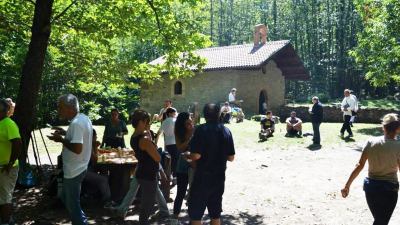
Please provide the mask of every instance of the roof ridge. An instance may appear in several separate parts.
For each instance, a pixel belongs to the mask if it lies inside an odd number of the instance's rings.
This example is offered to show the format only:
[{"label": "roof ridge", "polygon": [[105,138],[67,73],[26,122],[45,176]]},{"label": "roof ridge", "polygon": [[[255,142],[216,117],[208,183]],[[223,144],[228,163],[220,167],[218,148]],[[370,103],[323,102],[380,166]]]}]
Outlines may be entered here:
[{"label": "roof ridge", "polygon": [[[223,50],[221,49],[232,49],[244,47],[247,47],[251,45],[255,45],[252,43],[247,43],[245,44],[232,45],[224,46],[218,46],[206,48],[199,49],[195,50],[195,52],[204,51]],[[277,41],[269,41],[264,44],[264,46],[267,46],[271,44],[277,44],[285,42],[287,43],[291,41],[289,40],[279,40]]]}]

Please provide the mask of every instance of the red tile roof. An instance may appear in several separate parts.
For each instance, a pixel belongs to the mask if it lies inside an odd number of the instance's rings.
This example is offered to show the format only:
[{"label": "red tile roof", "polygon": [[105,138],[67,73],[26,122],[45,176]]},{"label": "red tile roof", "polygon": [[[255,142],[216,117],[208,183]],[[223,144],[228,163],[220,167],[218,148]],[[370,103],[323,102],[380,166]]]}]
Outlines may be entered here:
[{"label": "red tile roof", "polygon": [[[278,67],[281,67],[279,62],[283,62],[286,60],[295,60],[295,63],[291,63],[290,67],[285,66],[282,70],[284,76],[288,79],[303,79],[301,80],[309,79],[308,73],[304,67],[304,66],[288,40],[282,40],[280,41],[271,41],[259,46],[254,46],[254,44],[248,44],[219,47],[215,47],[196,50],[195,53],[207,60],[205,67],[202,69],[205,71],[231,69],[256,69],[260,68],[273,58],[277,63]],[[150,63],[154,65],[165,63],[165,57],[160,57]],[[290,72],[283,72],[283,69]]]}]

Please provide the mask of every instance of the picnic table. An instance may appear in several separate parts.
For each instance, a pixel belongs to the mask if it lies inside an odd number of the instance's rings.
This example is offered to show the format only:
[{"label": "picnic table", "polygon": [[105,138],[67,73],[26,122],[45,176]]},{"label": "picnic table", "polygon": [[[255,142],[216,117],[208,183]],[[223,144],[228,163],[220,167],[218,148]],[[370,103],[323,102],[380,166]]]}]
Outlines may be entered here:
[{"label": "picnic table", "polygon": [[109,178],[109,182],[111,194],[111,199],[116,202],[121,202],[123,198],[127,192],[129,187],[131,176],[138,162],[134,155],[134,151],[130,149],[98,149],[98,158],[96,166],[97,170],[102,172],[108,174]]}]

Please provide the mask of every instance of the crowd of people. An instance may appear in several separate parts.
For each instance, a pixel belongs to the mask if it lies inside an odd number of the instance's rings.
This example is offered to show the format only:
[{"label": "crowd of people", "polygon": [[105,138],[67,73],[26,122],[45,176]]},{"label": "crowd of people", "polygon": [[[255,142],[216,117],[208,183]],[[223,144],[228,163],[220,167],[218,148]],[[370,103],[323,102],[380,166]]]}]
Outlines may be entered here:
[{"label": "crowd of people", "polygon": [[[110,190],[107,184],[107,178],[95,171],[93,166],[97,160],[97,150],[98,146],[125,147],[124,138],[127,133],[127,126],[119,117],[119,112],[115,108],[111,112],[111,119],[106,124],[102,142],[97,141],[97,135],[89,118],[80,112],[78,100],[72,93],[58,97],[58,113],[60,118],[70,122],[67,130],[57,127],[53,127],[54,131],[48,138],[63,145],[62,156],[63,185],[60,197],[69,214],[72,224],[87,224],[87,218],[81,207],[80,201],[81,195],[81,187],[87,185],[89,189],[99,189],[102,203],[111,210],[114,216],[122,218],[126,217],[129,208],[140,190],[140,203],[139,224],[149,224],[150,217],[153,213],[153,207],[157,203],[159,209],[158,218],[173,217],[172,223],[179,224],[179,218],[185,196],[189,194],[187,202],[189,215],[192,224],[200,224],[206,207],[211,218],[211,224],[220,224],[220,217],[222,210],[222,196],[224,192],[225,172],[228,161],[233,161],[235,152],[232,134],[220,121],[220,114],[221,110],[219,104],[207,104],[204,108],[203,112],[206,123],[195,128],[190,113],[186,112],[178,113],[176,109],[172,107],[172,102],[167,99],[165,106],[161,111],[162,115],[157,115],[152,118],[161,121],[161,126],[156,136],[150,129],[152,116],[144,110],[135,110],[132,114],[130,120],[134,130],[130,140],[130,145],[134,151],[138,163],[136,167],[129,186],[129,190],[119,205],[110,201]],[[170,215],[164,194],[161,190],[159,183],[163,173],[162,153],[158,152],[157,140],[163,133],[164,139],[164,149],[171,159],[171,177],[166,177],[172,186],[177,185],[177,193],[174,201],[173,216]]]},{"label": "crowd of people", "polygon": [[[148,224],[156,203],[159,209],[158,218],[171,218],[171,224],[180,224],[179,221],[183,203],[186,197],[188,212],[192,225],[200,225],[206,208],[213,225],[221,224],[222,198],[225,187],[225,172],[227,168],[227,162],[234,160],[235,150],[232,134],[224,124],[230,122],[234,108],[238,108],[243,101],[236,101],[236,89],[232,89],[226,102],[222,105],[210,103],[205,105],[203,111],[205,123],[195,127],[191,113],[187,112],[178,112],[172,105],[172,101],[166,100],[159,114],[153,115],[139,108],[132,113],[129,120],[134,130],[129,143],[138,162],[131,178],[128,191],[119,204],[112,201],[108,178],[96,171],[97,153],[99,146],[118,148],[126,147],[124,136],[128,134],[127,124],[121,119],[118,109],[111,110],[110,120],[106,122],[102,141],[97,141],[97,132],[93,128],[91,120],[79,110],[78,98],[71,94],[61,95],[57,101],[57,110],[60,118],[70,122],[67,130],[57,127],[53,127],[54,132],[47,137],[51,140],[62,144],[62,191],[59,196],[68,212],[73,225],[87,224],[87,218],[81,207],[81,189],[96,190],[104,207],[109,208],[114,216],[125,219],[130,207],[140,191],[140,203],[139,224]],[[342,190],[343,197],[347,197],[352,183],[368,160],[369,172],[364,184],[367,202],[375,220],[374,224],[387,224],[396,205],[399,187],[397,175],[400,164],[400,143],[395,137],[400,134],[400,120],[397,114],[388,114],[383,118],[382,127],[385,136],[369,140],[364,147],[359,162]],[[17,126],[11,118],[16,104],[10,99],[0,101],[0,224],[12,224],[12,195],[18,175],[18,157],[21,151],[22,142]],[[351,124],[358,109],[357,98],[346,88],[341,106],[344,122],[339,134],[343,137],[346,130],[352,138]],[[319,128],[323,120],[323,108],[317,96],[313,96],[309,111],[313,129],[313,145],[320,145],[321,141]],[[258,139],[265,140],[274,136],[277,119],[271,112],[266,110],[265,117],[261,119],[261,129]],[[293,110],[285,121],[287,137],[299,137],[303,136],[302,121]],[[170,188],[176,186],[176,193],[171,216],[168,208],[166,194],[162,187],[163,181]],[[160,129],[155,133],[150,129],[153,121],[161,122]],[[170,158],[171,176],[165,173],[167,158]],[[164,139],[164,146],[158,147],[157,142],[162,135]]]}]

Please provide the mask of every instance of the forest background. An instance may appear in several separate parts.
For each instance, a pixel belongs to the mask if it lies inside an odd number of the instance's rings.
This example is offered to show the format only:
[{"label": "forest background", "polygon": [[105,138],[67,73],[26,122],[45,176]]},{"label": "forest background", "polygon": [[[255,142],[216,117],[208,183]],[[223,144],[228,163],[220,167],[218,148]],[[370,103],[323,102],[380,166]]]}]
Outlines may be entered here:
[{"label": "forest background", "polygon": [[[287,81],[286,98],[296,102],[303,102],[316,94],[325,102],[342,97],[343,88],[351,88],[361,98],[391,98],[398,90],[400,79],[400,2],[396,0],[213,0],[206,1],[190,0],[153,0],[123,1],[111,0],[107,1],[79,0],[70,1],[30,0],[0,0],[0,96],[16,99],[21,91],[21,74],[28,61],[27,54],[32,38],[32,26],[38,4],[46,1],[52,3],[51,24],[51,33],[45,53],[43,68],[33,122],[33,127],[39,127],[47,123],[57,123],[56,108],[56,99],[60,94],[69,92],[77,95],[81,102],[82,111],[87,114],[97,123],[103,123],[103,118],[107,118],[110,109],[115,107],[121,109],[124,116],[132,109],[139,106],[140,81],[163,82],[157,72],[166,68],[148,66],[147,62],[167,53],[171,60],[166,66],[171,72],[170,77],[188,76],[193,75],[188,68],[192,65],[202,66],[205,62],[191,54],[192,50],[212,46],[225,46],[252,42],[254,25],[262,23],[269,26],[268,40],[290,40],[303,61],[311,76],[310,81]],[[184,69],[174,67],[178,61],[181,52],[190,52]]]}]

